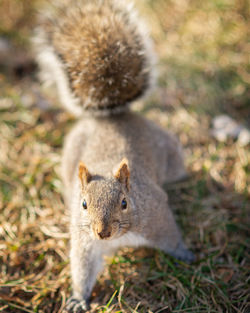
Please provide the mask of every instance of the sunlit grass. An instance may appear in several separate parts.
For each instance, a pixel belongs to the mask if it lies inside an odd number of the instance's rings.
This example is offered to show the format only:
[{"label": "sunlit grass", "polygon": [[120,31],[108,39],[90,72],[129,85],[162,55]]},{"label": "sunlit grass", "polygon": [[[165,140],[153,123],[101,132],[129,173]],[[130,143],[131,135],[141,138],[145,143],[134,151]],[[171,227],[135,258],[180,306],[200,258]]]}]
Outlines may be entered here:
[{"label": "sunlit grass", "polygon": [[[157,250],[124,248],[109,260],[92,293],[92,312],[191,312],[239,312],[248,313],[250,308],[249,269],[249,151],[235,142],[217,143],[209,132],[212,116],[224,112],[247,124],[247,99],[249,84],[247,50],[247,1],[188,1],[138,0],[137,3],[151,29],[159,58],[159,84],[153,96],[143,104],[138,104],[136,108],[149,118],[178,135],[185,149],[187,166],[190,173],[189,180],[165,187],[176,218],[183,232],[185,240],[197,257],[197,261],[189,266]],[[62,199],[62,185],[60,177],[60,158],[63,139],[73,123],[72,117],[61,110],[50,95],[42,95],[40,87],[33,74],[28,72],[21,78],[14,72],[24,51],[31,59],[28,38],[32,28],[37,1],[0,0],[0,37],[10,42],[10,52],[4,58],[0,56],[0,176],[0,312],[18,313],[23,312],[60,313],[71,291],[68,252],[68,214]]]}]

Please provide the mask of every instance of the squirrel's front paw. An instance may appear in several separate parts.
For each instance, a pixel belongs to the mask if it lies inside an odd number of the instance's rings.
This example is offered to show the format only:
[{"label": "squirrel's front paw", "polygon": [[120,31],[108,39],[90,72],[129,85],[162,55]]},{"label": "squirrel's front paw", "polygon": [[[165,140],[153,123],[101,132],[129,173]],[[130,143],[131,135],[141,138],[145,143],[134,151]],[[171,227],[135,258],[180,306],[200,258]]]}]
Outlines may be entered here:
[{"label": "squirrel's front paw", "polygon": [[191,263],[195,261],[195,255],[189,250],[181,243],[182,244],[179,244],[175,251],[172,253],[171,254],[171,255],[180,260],[190,264]]},{"label": "squirrel's front paw", "polygon": [[89,308],[89,307],[88,303],[84,300],[79,300],[73,297],[73,296],[68,299],[65,307],[63,313],[81,313],[86,312]]}]

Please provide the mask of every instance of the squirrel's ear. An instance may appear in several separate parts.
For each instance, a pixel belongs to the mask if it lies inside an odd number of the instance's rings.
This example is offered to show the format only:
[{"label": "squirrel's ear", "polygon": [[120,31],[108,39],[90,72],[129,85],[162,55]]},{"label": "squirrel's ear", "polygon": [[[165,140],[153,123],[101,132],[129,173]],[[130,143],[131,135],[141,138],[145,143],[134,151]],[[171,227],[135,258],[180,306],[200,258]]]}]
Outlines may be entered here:
[{"label": "squirrel's ear", "polygon": [[83,188],[87,183],[89,183],[92,177],[87,168],[83,162],[81,162],[80,161],[79,166],[78,176],[81,182]]},{"label": "squirrel's ear", "polygon": [[116,170],[115,178],[118,179],[119,182],[125,185],[128,190],[129,190],[129,181],[130,173],[128,165],[128,160],[125,158],[124,158],[119,165],[117,172]]}]

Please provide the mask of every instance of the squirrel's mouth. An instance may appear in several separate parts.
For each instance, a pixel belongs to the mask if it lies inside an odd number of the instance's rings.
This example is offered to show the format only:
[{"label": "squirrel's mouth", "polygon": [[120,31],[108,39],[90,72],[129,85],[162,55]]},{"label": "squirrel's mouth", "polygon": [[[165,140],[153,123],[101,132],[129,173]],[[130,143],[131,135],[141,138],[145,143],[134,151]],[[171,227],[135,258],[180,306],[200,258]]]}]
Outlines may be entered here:
[{"label": "squirrel's mouth", "polygon": [[99,224],[95,224],[92,226],[92,230],[95,238],[99,240],[109,240],[117,238],[121,236],[128,231],[128,225],[124,226],[123,223],[117,222],[114,223],[110,225],[106,226],[104,226]]},{"label": "squirrel's mouth", "polygon": [[99,224],[92,226],[93,233],[96,239],[101,240],[108,240],[112,239],[116,232],[114,228],[110,226],[103,226]]}]

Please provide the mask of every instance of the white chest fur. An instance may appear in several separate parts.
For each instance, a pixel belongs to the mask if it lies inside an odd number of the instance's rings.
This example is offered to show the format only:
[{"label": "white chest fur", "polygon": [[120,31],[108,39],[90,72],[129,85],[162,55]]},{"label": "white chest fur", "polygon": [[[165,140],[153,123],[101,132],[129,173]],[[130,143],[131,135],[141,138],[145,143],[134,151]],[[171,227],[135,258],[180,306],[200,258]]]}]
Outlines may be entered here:
[{"label": "white chest fur", "polygon": [[111,250],[120,248],[121,247],[128,246],[132,247],[145,246],[149,245],[149,242],[142,236],[136,233],[130,232],[127,233],[120,237],[112,240],[102,241],[102,245],[104,248],[105,249],[111,249]]}]

